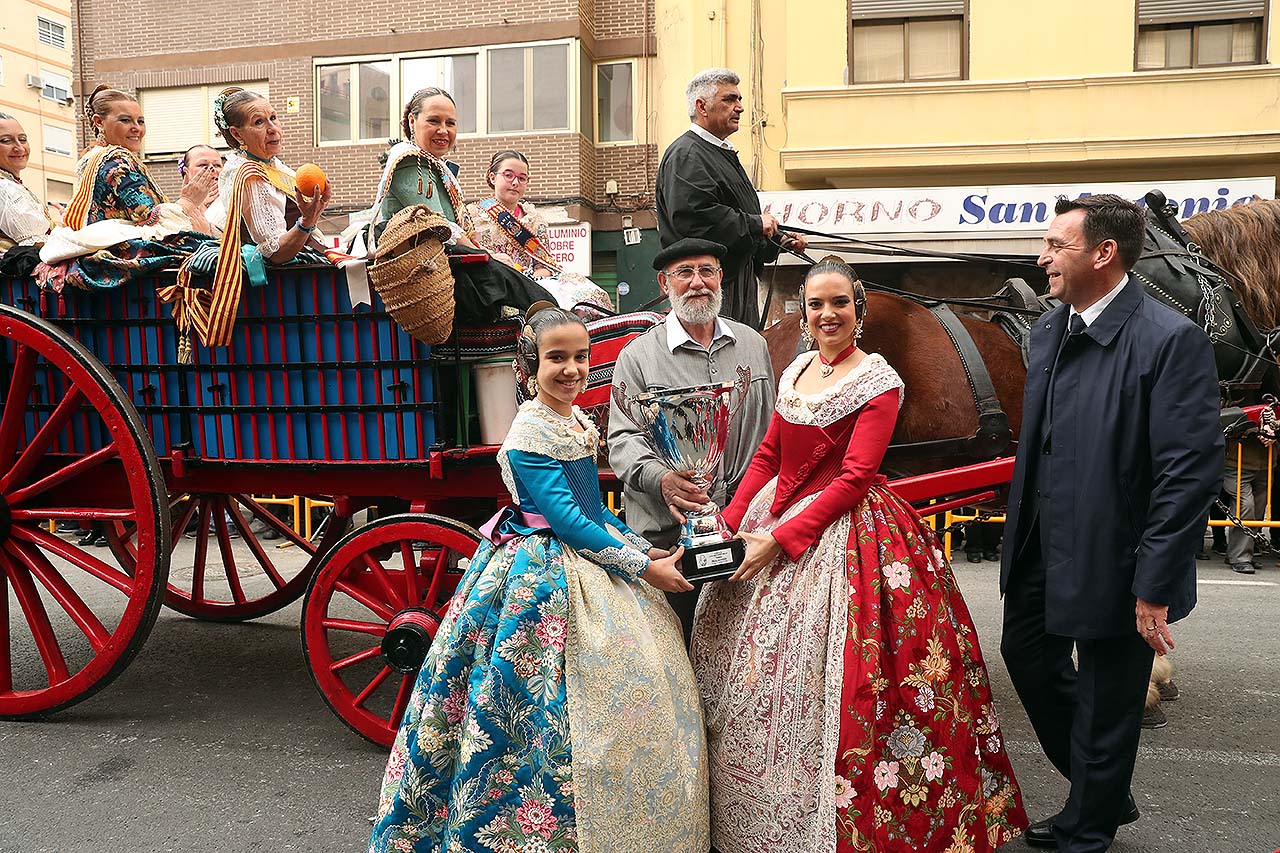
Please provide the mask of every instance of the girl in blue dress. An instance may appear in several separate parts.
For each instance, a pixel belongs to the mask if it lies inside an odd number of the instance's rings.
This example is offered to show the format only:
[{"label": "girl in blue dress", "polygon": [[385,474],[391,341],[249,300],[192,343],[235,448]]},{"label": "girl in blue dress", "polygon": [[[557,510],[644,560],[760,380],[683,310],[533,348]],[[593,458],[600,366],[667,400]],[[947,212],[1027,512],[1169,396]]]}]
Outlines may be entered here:
[{"label": "girl in blue dress", "polygon": [[680,554],[655,549],[604,507],[600,498],[596,457],[600,436],[593,422],[571,403],[587,383],[590,341],[581,319],[559,308],[533,306],[519,348],[535,397],[521,406],[497,459],[514,502],[491,519],[425,661],[388,762],[369,851],[463,851],[503,853],[559,851],[705,853],[709,846],[708,786],[703,720],[697,688],[677,621],[662,592],[692,589],[676,567]]}]

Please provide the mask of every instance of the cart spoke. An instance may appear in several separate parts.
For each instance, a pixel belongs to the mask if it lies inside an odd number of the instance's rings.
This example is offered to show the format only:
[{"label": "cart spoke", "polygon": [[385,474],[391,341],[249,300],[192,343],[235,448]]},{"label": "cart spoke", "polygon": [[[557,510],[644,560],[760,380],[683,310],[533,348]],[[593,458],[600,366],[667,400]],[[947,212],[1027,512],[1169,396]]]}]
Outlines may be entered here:
[{"label": "cart spoke", "polygon": [[362,590],[347,582],[339,582],[335,585],[335,589],[345,594],[372,612],[388,624],[394,616],[394,612],[384,604],[375,600]]},{"label": "cart spoke", "polygon": [[22,563],[49,592],[86,636],[95,652],[101,652],[110,639],[110,633],[80,596],[39,549],[23,545],[15,541],[9,541],[5,545],[11,556]]},{"label": "cart spoke", "polygon": [[322,628],[361,633],[379,637],[385,636],[388,625],[380,623],[374,623],[356,620],[328,618],[321,621]]},{"label": "cart spoke", "polygon": [[247,544],[257,561],[277,590],[283,588],[286,582],[268,556],[260,541],[250,530],[249,526],[237,510],[233,508],[230,514],[233,523],[239,532],[243,541]]},{"label": "cart spoke", "polygon": [[[427,594],[424,600],[425,605],[432,608],[436,607],[439,601],[439,594],[444,578],[447,561],[443,558],[447,550],[445,546],[441,545],[439,551],[431,577]],[[424,563],[426,558],[425,550],[423,555]]]},{"label": "cart spoke", "polygon": [[119,456],[119,452],[114,442],[65,466],[30,485],[13,492],[8,499],[10,505],[17,505],[25,502],[47,490],[83,474]]},{"label": "cart spoke", "polygon": [[171,532],[170,552],[176,550],[177,545],[192,517],[196,513],[199,508],[199,502],[193,499],[188,498],[185,506],[180,517],[175,520]]},{"label": "cart spoke", "polygon": [[25,345],[17,345],[13,365],[13,369],[2,417],[0,417],[0,467],[7,465],[15,456],[17,448],[25,429],[28,399],[33,385],[36,360],[36,352]]},{"label": "cart spoke", "polygon": [[387,603],[396,609],[405,607],[405,601],[397,591],[391,578],[378,559],[369,553],[364,553],[362,557],[363,561],[383,593]]},{"label": "cart spoke", "polygon": [[412,541],[402,540],[399,545],[406,582],[407,601],[411,604],[418,604],[422,602],[420,595],[420,586],[418,582],[418,567],[412,548]]},{"label": "cart spoke", "polygon": [[380,646],[374,646],[361,651],[339,660],[330,665],[330,670],[335,673],[358,663],[378,657],[381,653]]},{"label": "cart spoke", "polygon": [[8,578],[6,567],[0,564],[0,696],[12,691],[11,644],[11,633],[9,615]]},{"label": "cart spoke", "polygon": [[204,583],[208,544],[209,524],[211,515],[209,498],[199,498],[200,510],[197,525],[197,541],[193,567],[193,573],[191,591],[192,600],[199,601],[204,598]]},{"label": "cart spoke", "polygon": [[7,553],[0,553],[0,563],[4,564],[11,580],[18,601],[45,667],[50,688],[65,681],[71,676],[43,603],[27,568],[11,558]]},{"label": "cart spoke", "polygon": [[410,698],[414,681],[413,677],[407,675],[403,677],[401,685],[396,697],[392,712],[389,719],[391,725],[393,730],[398,729],[402,718]]},{"label": "cart spoke", "polygon": [[364,707],[366,702],[372,695],[384,682],[391,673],[391,669],[384,665],[363,690],[354,697],[354,704],[358,707]]},{"label": "cart spoke", "polygon": [[236,604],[242,604],[245,600],[245,596],[237,570],[226,519],[228,512],[233,512],[228,501],[224,498],[220,498],[215,501],[216,513],[214,518],[215,530],[218,541],[219,550],[222,556],[224,573],[231,591],[232,597]]},{"label": "cart spoke", "polygon": [[13,467],[0,478],[0,492],[7,492],[15,485],[23,481],[44,455],[47,449],[85,399],[82,390],[73,386],[67,394],[59,403],[49,418],[40,428],[33,439],[23,450]]},{"label": "cart spoke", "polygon": [[39,527],[16,526],[11,530],[14,538],[29,542],[69,562],[120,591],[127,596],[131,594],[135,585],[134,579],[128,575],[98,559],[77,546],[67,542]]},{"label": "cart spoke", "polygon": [[241,494],[232,495],[234,500],[251,510],[253,514],[266,524],[274,529],[282,536],[294,544],[315,553],[316,548],[313,544],[295,532],[292,527],[286,524],[247,495]]}]

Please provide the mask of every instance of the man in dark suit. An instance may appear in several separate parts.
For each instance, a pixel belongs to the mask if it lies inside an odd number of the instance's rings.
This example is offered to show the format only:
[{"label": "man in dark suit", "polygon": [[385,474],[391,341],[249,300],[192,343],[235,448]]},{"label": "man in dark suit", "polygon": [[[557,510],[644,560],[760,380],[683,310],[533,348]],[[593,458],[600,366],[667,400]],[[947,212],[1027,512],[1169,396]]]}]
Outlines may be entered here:
[{"label": "man in dark suit", "polygon": [[1001,591],[1006,595],[1002,655],[1048,760],[1071,782],[1064,809],[1028,829],[1028,843],[1078,853],[1107,850],[1119,825],[1138,819],[1130,790],[1152,657],[1174,647],[1169,624],[1189,614],[1196,601],[1194,557],[1208,508],[1219,487],[1223,460],[1216,371],[1209,339],[1194,323],[1146,295],[1140,283],[1125,274],[1141,253],[1144,231],[1143,211],[1116,195],[1098,195],[1075,200],[1059,199],[1039,262],[1049,275],[1050,294],[1065,303],[1044,315],[1033,328],[1020,439],[1010,497],[1001,570]]},{"label": "man in dark suit", "polygon": [[711,68],[697,74],[685,90],[691,128],[671,143],[664,153],[656,178],[656,202],[660,240],[664,248],[688,237],[719,243],[728,249],[722,262],[724,303],[720,314],[759,330],[758,277],[765,264],[776,259],[779,249],[774,237],[798,252],[806,247],[805,238],[779,231],[777,219],[761,210],[758,194],[739,160],[738,151],[727,138],[738,130],[743,107],[738,75],[726,68]]}]

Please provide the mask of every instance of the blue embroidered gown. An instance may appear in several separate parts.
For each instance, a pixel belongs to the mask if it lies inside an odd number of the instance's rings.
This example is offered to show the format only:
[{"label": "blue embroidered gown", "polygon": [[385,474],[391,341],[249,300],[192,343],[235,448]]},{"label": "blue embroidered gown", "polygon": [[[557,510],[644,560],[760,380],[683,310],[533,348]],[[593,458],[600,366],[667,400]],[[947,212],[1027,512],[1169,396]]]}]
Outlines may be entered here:
[{"label": "blue embroidered gown", "polygon": [[595,458],[599,432],[578,409],[579,433],[556,421],[542,404],[532,400],[521,407],[498,459],[517,507],[502,510],[470,564],[423,667],[389,759],[370,847],[371,853],[386,851],[608,851],[648,853],[655,850],[705,853],[709,845],[708,787],[701,705],[677,621],[662,594],[643,581],[649,545],[601,504]]}]

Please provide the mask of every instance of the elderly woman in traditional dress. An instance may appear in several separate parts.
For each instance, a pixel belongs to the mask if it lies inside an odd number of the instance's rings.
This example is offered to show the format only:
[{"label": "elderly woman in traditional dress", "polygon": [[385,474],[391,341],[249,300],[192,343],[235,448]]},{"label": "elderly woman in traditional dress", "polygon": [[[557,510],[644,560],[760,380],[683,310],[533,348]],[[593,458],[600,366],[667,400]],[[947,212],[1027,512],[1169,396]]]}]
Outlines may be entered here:
[{"label": "elderly woman in traditional dress", "polygon": [[27,164],[31,148],[26,133],[14,116],[0,112],[0,273],[18,276],[28,276],[39,262],[38,247],[44,243],[54,223],[48,214],[47,208],[21,180],[20,174]]},{"label": "elderly woman in traditional dress", "polygon": [[30,152],[28,137],[21,125],[14,116],[0,112],[0,255],[15,246],[31,246],[43,242],[54,224],[47,213],[47,208],[21,180],[20,174],[28,163]]},{"label": "elderly woman in traditional dress", "polygon": [[563,271],[548,249],[549,227],[545,219],[524,197],[531,179],[529,162],[525,155],[516,150],[503,150],[493,154],[486,178],[493,194],[488,198],[469,204],[467,208],[477,244],[502,262],[529,276],[554,295],[560,307],[572,310],[578,305],[594,305],[612,312],[613,306],[606,292],[582,275]]},{"label": "elderly woman in traditional dress", "polygon": [[223,243],[257,245],[263,260],[280,265],[293,260],[306,249],[314,250],[315,260],[324,262],[324,244],[316,226],[331,196],[331,187],[327,181],[323,189],[310,198],[299,193],[295,184],[295,172],[278,157],[283,145],[283,132],[276,111],[265,97],[251,90],[233,87],[225,90],[215,99],[213,118],[218,131],[232,149],[218,178],[219,196],[209,212],[211,222],[223,232]]},{"label": "elderly woman in traditional dress", "polygon": [[457,165],[445,159],[455,145],[457,133],[457,111],[452,95],[436,86],[416,90],[405,104],[401,126],[403,138],[390,149],[374,203],[375,236],[381,232],[380,226],[405,207],[423,204],[449,221],[453,232],[451,242],[474,248],[473,227],[464,204],[461,186],[456,176]]},{"label": "elderly woman in traditional dress", "polygon": [[68,283],[85,288],[113,287],[143,273],[177,266],[213,233],[200,206],[214,180],[207,174],[182,189],[177,202],[169,202],[139,157],[146,131],[145,119],[135,97],[101,84],[85,99],[84,113],[94,132],[94,141],[77,162],[75,187],[63,217],[65,226],[54,229],[41,250],[36,276],[43,286],[59,289]]},{"label": "elderly woman in traditional dress", "polygon": [[[85,113],[94,130],[94,142],[77,163],[77,186],[65,215],[65,225],[76,230],[106,219],[121,220],[142,226],[160,225],[167,199],[139,157],[146,133],[146,123],[139,104],[134,97],[105,85],[99,85],[85,101]],[[213,175],[203,175],[199,180],[183,188],[176,204],[189,222],[174,221],[172,230],[193,230],[180,227],[185,224],[209,234],[200,204],[214,183]]]}]

